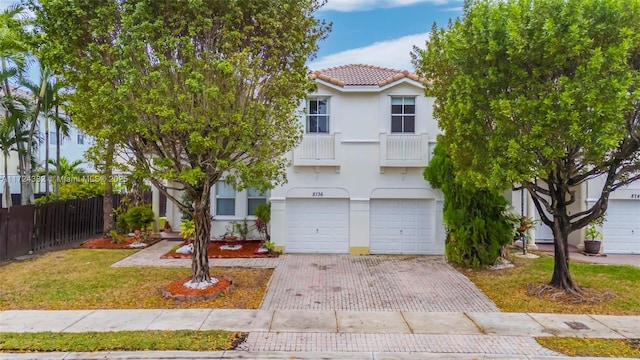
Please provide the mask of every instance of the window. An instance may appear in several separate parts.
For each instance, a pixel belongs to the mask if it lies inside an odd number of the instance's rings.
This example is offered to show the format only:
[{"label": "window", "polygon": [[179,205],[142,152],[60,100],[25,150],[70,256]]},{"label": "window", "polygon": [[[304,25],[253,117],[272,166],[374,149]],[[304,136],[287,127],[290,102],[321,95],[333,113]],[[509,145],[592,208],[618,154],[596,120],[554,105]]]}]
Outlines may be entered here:
[{"label": "window", "polygon": [[329,123],[328,98],[313,98],[307,100],[307,123],[306,125],[307,133],[329,133]]},{"label": "window", "polygon": [[391,97],[391,133],[415,133],[415,97]]},{"label": "window", "polygon": [[247,206],[248,211],[247,215],[251,216],[254,215],[255,210],[258,205],[262,203],[266,203],[266,194],[254,188],[248,188],[247,190],[248,208]]},{"label": "window", "polygon": [[57,133],[55,132],[50,132],[49,135],[49,144],[52,145],[56,145],[57,141],[56,136],[57,138]]},{"label": "window", "polygon": [[77,144],[81,144],[80,145],[84,144],[84,135],[80,133],[78,133],[77,136]]},{"label": "window", "polygon": [[228,215],[235,216],[235,199],[236,193],[232,186],[228,184],[223,180],[220,180],[216,185],[216,215]]}]

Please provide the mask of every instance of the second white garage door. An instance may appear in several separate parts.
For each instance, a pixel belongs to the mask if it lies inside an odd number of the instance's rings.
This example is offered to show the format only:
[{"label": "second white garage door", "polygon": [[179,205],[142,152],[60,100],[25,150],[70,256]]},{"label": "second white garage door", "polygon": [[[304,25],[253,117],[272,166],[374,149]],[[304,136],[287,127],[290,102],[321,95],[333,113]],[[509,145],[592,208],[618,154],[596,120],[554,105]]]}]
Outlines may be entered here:
[{"label": "second white garage door", "polygon": [[605,218],[606,220],[603,226],[603,242],[604,252],[613,254],[617,253],[624,254],[640,254],[640,201],[634,200],[610,200]]},{"label": "second white garage door", "polygon": [[370,203],[370,253],[375,254],[435,254],[439,252],[434,247],[433,231],[434,200],[404,199],[372,199]]},{"label": "second white garage door", "polygon": [[287,223],[288,231],[286,247],[286,252],[291,253],[349,253],[349,247],[349,201],[345,199],[288,199],[286,204],[287,210]]}]

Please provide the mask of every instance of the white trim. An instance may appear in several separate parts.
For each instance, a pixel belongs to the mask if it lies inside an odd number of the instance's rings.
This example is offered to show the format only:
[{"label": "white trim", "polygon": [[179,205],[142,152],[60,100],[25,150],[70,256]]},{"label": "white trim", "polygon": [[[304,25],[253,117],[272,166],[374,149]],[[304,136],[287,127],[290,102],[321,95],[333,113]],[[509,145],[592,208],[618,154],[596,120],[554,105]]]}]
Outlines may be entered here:
[{"label": "white trim", "polygon": [[380,140],[378,139],[348,139],[344,140],[341,140],[341,143],[353,143],[358,144],[369,143],[376,144],[380,143]]},{"label": "white trim", "polygon": [[314,79],[316,82],[328,87],[339,91],[344,93],[357,92],[382,92],[388,89],[404,83],[423,89],[424,88],[423,84],[417,81],[405,77],[385,85],[381,87],[377,85],[359,86],[350,86],[346,85],[342,87],[320,79],[318,78]]}]

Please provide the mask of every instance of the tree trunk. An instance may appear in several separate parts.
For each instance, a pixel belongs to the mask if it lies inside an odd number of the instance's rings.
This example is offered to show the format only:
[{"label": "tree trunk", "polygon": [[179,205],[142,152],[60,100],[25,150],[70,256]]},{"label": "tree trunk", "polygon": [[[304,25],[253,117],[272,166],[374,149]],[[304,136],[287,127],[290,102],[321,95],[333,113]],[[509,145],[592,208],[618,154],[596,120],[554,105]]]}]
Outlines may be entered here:
[{"label": "tree trunk", "polygon": [[60,128],[57,124],[56,127],[56,175],[57,177],[55,182],[54,183],[55,188],[54,188],[56,200],[59,200],[59,194],[61,177],[60,160],[61,155],[60,152],[61,143]]},{"label": "tree trunk", "polygon": [[194,246],[194,251],[192,263],[192,282],[209,282],[211,278],[209,271],[208,254],[208,250],[210,239],[211,224],[210,215],[210,208],[209,189],[206,189],[196,196],[194,211],[195,239]]},{"label": "tree trunk", "polygon": [[12,200],[10,187],[8,173],[8,156],[5,152],[4,157],[4,172],[5,180],[4,180],[3,205],[8,209],[12,207]]},{"label": "tree trunk", "polygon": [[50,140],[49,127],[49,120],[45,115],[45,172],[45,198],[49,201],[49,182],[50,178],[49,173],[49,159],[50,155],[49,152],[50,148],[49,144]]},{"label": "tree trunk", "polygon": [[552,204],[555,204],[553,217],[554,251],[554,269],[550,285],[566,292],[574,293],[579,291],[570,274],[569,267],[569,260],[568,237],[570,229],[570,222],[567,211],[567,207],[565,199],[565,195],[568,191],[564,189],[561,185],[557,185],[556,189],[550,191],[552,199]]},{"label": "tree trunk", "polygon": [[113,201],[113,189],[111,181],[113,170],[113,160],[115,149],[114,141],[108,140],[107,149],[105,157],[104,175],[105,183],[105,188],[103,206],[103,233],[105,237],[109,235],[111,231],[115,228],[114,223],[113,210],[114,206]]}]

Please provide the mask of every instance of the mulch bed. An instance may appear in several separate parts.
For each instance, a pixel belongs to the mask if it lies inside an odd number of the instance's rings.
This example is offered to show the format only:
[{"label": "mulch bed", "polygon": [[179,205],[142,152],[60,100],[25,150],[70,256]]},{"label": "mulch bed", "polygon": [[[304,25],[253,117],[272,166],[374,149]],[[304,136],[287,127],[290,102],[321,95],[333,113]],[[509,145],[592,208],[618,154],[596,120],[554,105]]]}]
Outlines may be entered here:
[{"label": "mulch bed", "polygon": [[[136,238],[132,237],[127,237],[123,242],[119,243],[113,243],[111,238],[99,238],[88,240],[83,243],[79,246],[85,248],[100,249],[120,249],[129,248],[129,245],[136,242]],[[149,238],[143,243],[147,243],[147,247],[152,245],[163,239],[155,239]]]},{"label": "mulch bed", "polygon": [[[260,247],[261,240],[240,240],[232,243],[242,245],[242,248],[238,250],[221,250],[220,247],[224,245],[228,245],[227,241],[213,240],[209,242],[208,255],[209,258],[244,258],[265,257],[269,257],[269,254],[254,254],[255,250]],[[173,250],[161,256],[162,259],[186,258],[188,259],[192,258],[192,254],[179,254]],[[187,244],[186,242],[182,242],[177,246],[180,247]]]},{"label": "mulch bed", "polygon": [[209,286],[203,289],[194,289],[183,286],[185,283],[192,279],[188,277],[172,282],[163,289],[162,294],[164,297],[175,300],[186,301],[195,301],[213,299],[217,297],[222,293],[227,294],[233,287],[233,281],[224,275],[215,275],[211,277],[215,277],[218,281],[215,285]]}]

